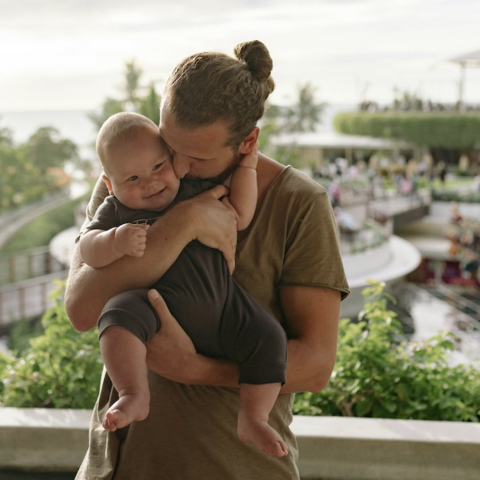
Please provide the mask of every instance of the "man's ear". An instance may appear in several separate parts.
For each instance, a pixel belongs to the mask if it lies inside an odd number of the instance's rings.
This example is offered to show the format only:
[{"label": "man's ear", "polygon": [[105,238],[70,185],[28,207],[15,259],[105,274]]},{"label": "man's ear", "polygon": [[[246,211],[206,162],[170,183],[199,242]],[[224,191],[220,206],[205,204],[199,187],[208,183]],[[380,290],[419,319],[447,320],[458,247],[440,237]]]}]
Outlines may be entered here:
[{"label": "man's ear", "polygon": [[104,174],[103,173],[102,177],[108,189],[109,193],[109,194],[113,196],[114,194],[113,188],[111,183],[107,176]]},{"label": "man's ear", "polygon": [[238,148],[238,152],[242,154],[249,154],[256,144],[257,143],[260,131],[259,127],[255,126],[252,130],[242,142]]}]

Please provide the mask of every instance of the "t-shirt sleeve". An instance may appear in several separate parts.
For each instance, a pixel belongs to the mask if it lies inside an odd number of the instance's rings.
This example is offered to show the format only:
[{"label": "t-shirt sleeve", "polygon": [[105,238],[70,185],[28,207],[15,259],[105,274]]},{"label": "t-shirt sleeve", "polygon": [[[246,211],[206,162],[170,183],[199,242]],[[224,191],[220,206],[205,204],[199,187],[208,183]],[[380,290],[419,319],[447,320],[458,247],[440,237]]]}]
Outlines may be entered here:
[{"label": "t-shirt sleeve", "polygon": [[343,300],[350,293],[341,257],[335,219],[328,195],[324,190],[311,195],[295,198],[291,201],[287,233],[285,255],[281,278],[280,287],[291,286],[306,286],[332,288],[341,292]]},{"label": "t-shirt sleeve", "polygon": [[115,227],[119,226],[119,222],[116,213],[116,208],[115,203],[113,197],[107,197],[97,210],[93,219],[87,226],[88,230],[93,230],[98,229],[107,231]]},{"label": "t-shirt sleeve", "polygon": [[93,219],[97,210],[104,200],[109,194],[108,190],[105,183],[101,176],[97,181],[86,209],[86,218],[80,229],[79,235],[77,237],[75,241],[77,243],[80,237]]}]

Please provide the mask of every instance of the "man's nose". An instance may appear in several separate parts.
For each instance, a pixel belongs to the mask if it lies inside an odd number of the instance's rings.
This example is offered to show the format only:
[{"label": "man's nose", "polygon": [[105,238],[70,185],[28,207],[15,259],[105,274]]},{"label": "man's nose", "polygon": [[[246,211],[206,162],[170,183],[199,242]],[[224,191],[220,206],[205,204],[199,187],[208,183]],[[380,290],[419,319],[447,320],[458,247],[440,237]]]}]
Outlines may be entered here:
[{"label": "man's nose", "polygon": [[183,156],[176,153],[175,154],[173,158],[173,166],[176,176],[180,179],[182,178],[189,172],[190,168],[190,159],[184,156]]}]

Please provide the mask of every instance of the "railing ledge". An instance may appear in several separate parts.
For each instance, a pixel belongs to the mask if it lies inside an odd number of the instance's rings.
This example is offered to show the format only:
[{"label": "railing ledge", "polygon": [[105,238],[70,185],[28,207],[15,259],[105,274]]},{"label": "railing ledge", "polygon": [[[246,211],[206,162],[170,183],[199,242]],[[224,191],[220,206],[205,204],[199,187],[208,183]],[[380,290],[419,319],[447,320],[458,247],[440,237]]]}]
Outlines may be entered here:
[{"label": "railing ledge", "polygon": [[[480,424],[468,423],[335,417],[306,417],[295,416],[291,427],[297,437],[300,453],[298,464],[302,479],[361,480],[478,480],[480,469]],[[77,471],[88,446],[88,430],[91,411],[85,410],[2,408],[0,412],[0,469],[59,471]]]}]

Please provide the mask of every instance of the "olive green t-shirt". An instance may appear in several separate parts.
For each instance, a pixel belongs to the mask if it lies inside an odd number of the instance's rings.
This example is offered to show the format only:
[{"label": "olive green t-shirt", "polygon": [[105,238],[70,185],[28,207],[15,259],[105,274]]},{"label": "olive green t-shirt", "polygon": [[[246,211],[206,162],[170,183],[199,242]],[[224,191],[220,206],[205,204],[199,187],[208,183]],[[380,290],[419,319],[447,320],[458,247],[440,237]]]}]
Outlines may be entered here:
[{"label": "olive green t-shirt", "polygon": [[[148,372],[151,395],[150,414],[145,421],[132,423],[129,427],[113,433],[106,432],[100,424],[105,412],[118,397],[107,374],[102,378],[100,395],[93,413],[90,434],[90,446],[76,479],[82,480],[114,479],[119,480],[248,480],[257,479],[290,480],[299,478],[296,464],[298,453],[295,438],[289,427],[292,419],[293,394],[280,394],[271,413],[269,422],[283,437],[289,448],[289,455],[280,459],[264,453],[254,446],[245,444],[239,440],[236,431],[239,397],[238,389],[186,385],[169,381],[152,372]],[[327,288],[338,290],[344,299],[349,291],[340,255],[333,212],[325,189],[295,169],[287,167],[273,182],[258,203],[254,218],[247,229],[239,233],[234,277],[254,298],[266,308],[285,326],[280,304],[279,293],[281,288],[289,286],[303,286]],[[91,203],[98,206],[103,198],[100,192],[99,198]],[[89,216],[95,212],[91,207]]]}]

